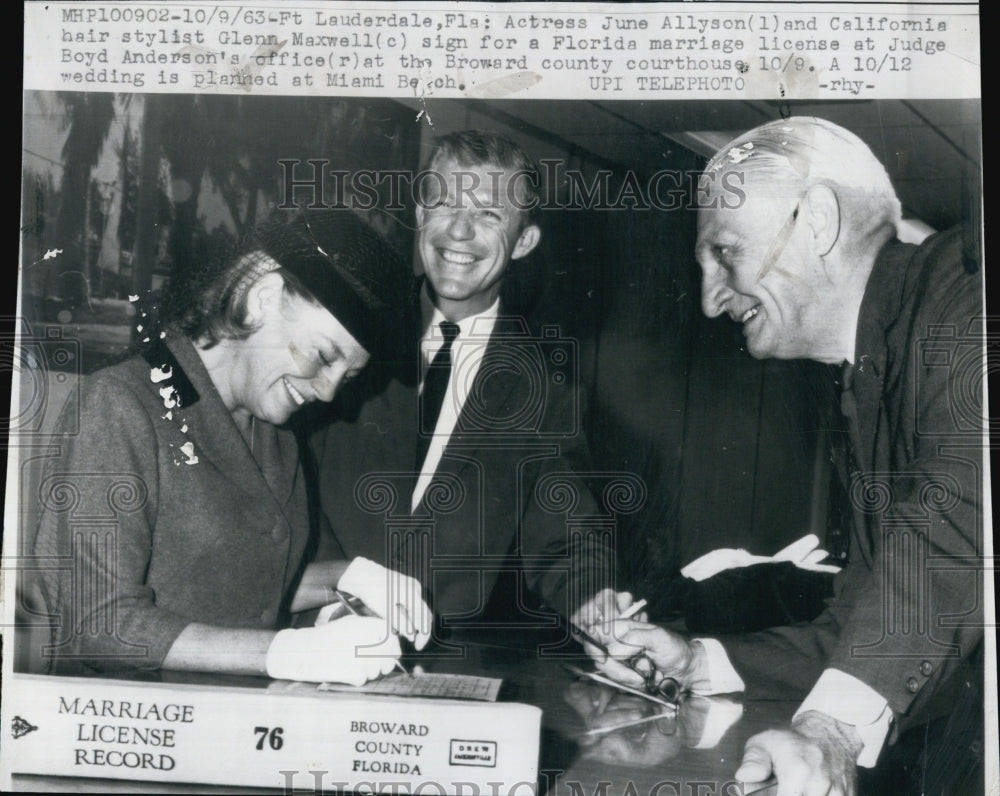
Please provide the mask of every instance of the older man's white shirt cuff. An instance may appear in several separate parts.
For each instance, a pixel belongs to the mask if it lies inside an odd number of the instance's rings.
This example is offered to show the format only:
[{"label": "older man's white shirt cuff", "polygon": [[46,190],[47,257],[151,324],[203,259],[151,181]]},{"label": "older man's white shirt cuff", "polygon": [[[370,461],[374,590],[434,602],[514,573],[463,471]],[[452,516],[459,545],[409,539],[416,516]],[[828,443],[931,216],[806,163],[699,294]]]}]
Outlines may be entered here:
[{"label": "older man's white shirt cuff", "polygon": [[692,639],[705,649],[705,658],[708,671],[708,682],[703,681],[692,685],[692,691],[697,694],[708,696],[716,694],[720,694],[741,692],[745,690],[745,684],[732,665],[723,646],[718,640],[709,638]]},{"label": "older man's white shirt cuff", "polygon": [[860,767],[874,767],[890,728],[893,714],[885,698],[869,686],[851,675],[836,669],[826,669],[797,711],[795,716],[810,710],[821,712],[855,728],[863,744],[857,763]]}]

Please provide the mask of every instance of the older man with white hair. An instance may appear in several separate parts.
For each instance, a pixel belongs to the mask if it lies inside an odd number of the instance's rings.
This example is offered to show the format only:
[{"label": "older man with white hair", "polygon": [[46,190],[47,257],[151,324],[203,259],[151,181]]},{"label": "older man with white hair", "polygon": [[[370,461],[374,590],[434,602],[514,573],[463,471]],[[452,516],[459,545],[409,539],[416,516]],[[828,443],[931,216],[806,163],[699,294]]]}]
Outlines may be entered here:
[{"label": "older man with white hair", "polygon": [[[968,664],[982,648],[983,373],[982,272],[978,263],[964,256],[960,230],[935,234],[916,247],[896,239],[901,207],[883,166],[856,135],[823,119],[796,117],[759,126],[736,139],[713,157],[703,175],[696,255],[703,272],[702,307],[708,316],[727,315],[742,326],[747,348],[754,357],[807,358],[843,367],[841,403],[850,443],[833,454],[853,507],[849,561],[835,580],[835,594],[817,620],[755,633],[693,640],[654,625],[620,621],[607,641],[611,656],[599,664],[620,681],[633,683],[639,676],[621,661],[643,650],[662,676],[673,676],[696,693],[739,691],[774,697],[807,694],[790,725],[751,737],[736,776],[744,782],[778,778],[778,793],[854,793],[858,766],[874,766],[887,739],[956,710],[956,699],[976,702],[978,681]],[[956,765],[938,765],[925,771],[924,792],[939,792],[931,783],[955,772]],[[966,726],[974,740],[954,750],[953,764],[976,754],[974,726]],[[965,742],[955,720],[945,731],[956,746]],[[739,207],[731,206],[734,185],[744,194]],[[928,746],[918,753],[926,761],[933,753]]]}]

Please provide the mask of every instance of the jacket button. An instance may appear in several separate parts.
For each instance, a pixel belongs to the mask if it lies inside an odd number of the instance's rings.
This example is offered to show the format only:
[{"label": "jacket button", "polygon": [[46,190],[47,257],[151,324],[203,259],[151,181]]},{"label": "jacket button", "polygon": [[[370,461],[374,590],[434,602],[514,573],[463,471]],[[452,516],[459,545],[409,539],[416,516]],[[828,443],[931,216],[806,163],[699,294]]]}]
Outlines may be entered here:
[{"label": "jacket button", "polygon": [[924,661],[920,664],[919,669],[920,673],[928,678],[933,672],[933,665],[928,661]]},{"label": "jacket button", "polygon": [[260,618],[261,623],[266,624],[272,624],[274,621],[274,617],[271,610],[266,610],[261,613]]},{"label": "jacket button", "polygon": [[920,685],[917,679],[912,677],[907,680],[906,685],[907,690],[911,693],[916,693],[920,689]]},{"label": "jacket button", "polygon": [[273,528],[271,533],[272,539],[275,543],[281,543],[287,538],[287,534],[283,525],[279,523]]}]

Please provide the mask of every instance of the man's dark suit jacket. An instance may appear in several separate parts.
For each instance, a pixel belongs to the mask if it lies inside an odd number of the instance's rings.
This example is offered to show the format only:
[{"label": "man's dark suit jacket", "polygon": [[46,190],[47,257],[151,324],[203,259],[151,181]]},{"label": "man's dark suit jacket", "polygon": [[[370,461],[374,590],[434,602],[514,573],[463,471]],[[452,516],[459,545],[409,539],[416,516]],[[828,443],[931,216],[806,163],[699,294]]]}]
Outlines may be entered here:
[{"label": "man's dark suit jacket", "polygon": [[808,691],[825,668],[837,668],[866,683],[886,699],[896,718],[895,732],[939,714],[966,670],[961,667],[982,639],[983,421],[981,394],[983,372],[981,271],[963,266],[961,231],[935,234],[918,247],[891,240],[881,252],[871,273],[860,312],[852,384],[845,383],[841,400],[853,455],[849,492],[855,519],[848,564],[835,580],[835,597],[815,622],[721,639],[750,693],[782,695]]},{"label": "man's dark suit jacket", "polygon": [[[374,366],[360,384],[347,388],[334,406],[334,420],[315,437],[321,504],[334,536],[347,558],[361,555],[416,576],[430,593],[433,611],[444,621],[476,617],[483,610],[501,570],[519,569],[536,599],[563,616],[611,581],[613,516],[602,514],[587,486],[577,474],[589,470],[587,448],[580,428],[584,402],[576,379],[576,344],[550,331],[531,334],[522,318],[499,317],[474,383],[432,481],[411,516],[411,497],[417,474],[414,459],[418,429],[417,342],[403,364]],[[612,478],[602,485],[619,497]]]}]

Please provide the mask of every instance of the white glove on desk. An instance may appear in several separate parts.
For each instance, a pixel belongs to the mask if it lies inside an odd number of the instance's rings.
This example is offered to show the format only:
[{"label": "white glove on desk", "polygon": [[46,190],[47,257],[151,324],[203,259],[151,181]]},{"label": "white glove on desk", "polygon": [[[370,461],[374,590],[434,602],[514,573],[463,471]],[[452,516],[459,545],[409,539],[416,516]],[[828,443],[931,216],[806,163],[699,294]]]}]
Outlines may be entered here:
[{"label": "white glove on desk", "polygon": [[684,567],[681,571],[682,575],[696,581],[705,580],[723,571],[761,563],[789,561],[801,569],[821,572],[836,573],[840,571],[840,566],[818,563],[827,557],[826,551],[819,548],[819,538],[814,534],[808,534],[772,556],[756,556],[743,549],[720,549],[709,552]]},{"label": "white glove on desk", "polygon": [[351,615],[320,626],[299,629],[291,628],[279,631],[268,648],[266,659],[267,674],[270,678],[315,682],[335,682],[360,685],[392,670],[401,653],[398,637],[386,633],[385,621],[381,618],[355,616]]},{"label": "white glove on desk", "polygon": [[337,588],[360,599],[374,612],[388,621],[392,631],[409,639],[419,651],[429,641],[434,615],[422,598],[421,584],[415,579],[384,567],[364,557],[356,557],[338,581]]}]

